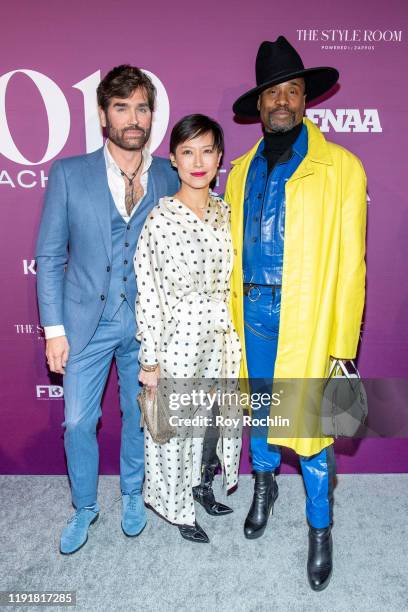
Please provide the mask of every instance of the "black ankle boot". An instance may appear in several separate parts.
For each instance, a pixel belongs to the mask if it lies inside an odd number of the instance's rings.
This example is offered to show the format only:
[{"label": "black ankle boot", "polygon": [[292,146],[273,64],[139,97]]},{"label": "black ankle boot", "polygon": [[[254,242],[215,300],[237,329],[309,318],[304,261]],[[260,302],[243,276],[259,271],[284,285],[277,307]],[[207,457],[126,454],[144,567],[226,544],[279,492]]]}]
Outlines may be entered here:
[{"label": "black ankle boot", "polygon": [[252,503],[244,525],[244,533],[246,538],[251,539],[255,539],[262,536],[266,527],[271,511],[273,514],[273,506],[278,496],[278,486],[275,479],[275,474],[272,472],[255,472],[255,479],[254,494]]},{"label": "black ankle boot", "polygon": [[231,508],[215,500],[214,493],[212,487],[215,472],[217,465],[202,465],[202,477],[200,485],[193,487],[193,498],[203,506],[207,513],[213,516],[220,516],[234,512]]},{"label": "black ankle boot", "polygon": [[179,530],[183,538],[190,541],[194,542],[203,543],[209,543],[209,538],[205,532],[196,521],[194,526],[186,525],[178,525]]},{"label": "black ankle boot", "polygon": [[309,548],[307,566],[307,570],[308,578],[311,588],[316,591],[320,591],[324,589],[328,586],[331,577],[333,564],[332,563],[332,543],[331,526],[324,528],[316,528],[310,527],[309,534]]}]

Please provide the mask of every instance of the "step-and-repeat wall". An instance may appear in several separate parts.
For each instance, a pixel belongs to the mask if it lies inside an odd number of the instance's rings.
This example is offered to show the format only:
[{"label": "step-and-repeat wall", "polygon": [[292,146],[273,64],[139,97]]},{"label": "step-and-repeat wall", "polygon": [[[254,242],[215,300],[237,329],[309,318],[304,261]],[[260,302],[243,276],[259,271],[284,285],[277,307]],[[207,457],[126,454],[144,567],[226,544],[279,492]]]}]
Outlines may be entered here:
[{"label": "step-and-repeat wall", "polygon": [[[65,473],[62,431],[63,394],[61,378],[49,376],[44,357],[44,336],[38,320],[34,247],[49,168],[56,158],[93,151],[103,144],[97,119],[95,90],[100,78],[113,66],[129,62],[149,72],[158,87],[158,108],[154,122],[152,146],[156,154],[167,156],[169,131],[178,118],[193,111],[209,114],[223,125],[226,137],[226,153],[217,189],[222,194],[231,160],[249,149],[261,134],[259,123],[243,123],[233,119],[232,101],[255,84],[254,65],[259,43],[282,34],[298,49],[306,66],[334,66],[340,70],[340,86],[336,93],[306,112],[330,140],[346,147],[362,159],[368,176],[367,298],[359,358],[360,372],[367,377],[407,377],[408,313],[407,269],[408,218],[405,146],[408,133],[407,36],[408,11],[399,0],[370,3],[363,0],[345,0],[341,3],[295,0],[285,4],[260,0],[241,2],[208,0],[198,5],[185,0],[148,3],[88,1],[88,2],[20,1],[3,4],[0,29],[0,160],[1,236],[0,473],[45,474]],[[339,472],[408,471],[408,441],[400,438],[337,442]],[[117,473],[120,424],[116,375],[113,368],[103,402],[103,416],[99,433],[102,473]],[[288,455],[283,471],[292,471],[296,462]],[[249,463],[244,449],[241,469],[248,472]]]}]

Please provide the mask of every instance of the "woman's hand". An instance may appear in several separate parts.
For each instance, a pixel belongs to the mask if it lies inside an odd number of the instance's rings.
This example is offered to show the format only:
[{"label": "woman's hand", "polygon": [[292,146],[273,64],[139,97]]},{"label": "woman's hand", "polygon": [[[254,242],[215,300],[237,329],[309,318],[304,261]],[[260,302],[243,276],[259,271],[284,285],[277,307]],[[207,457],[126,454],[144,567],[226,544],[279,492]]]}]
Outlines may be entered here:
[{"label": "woman's hand", "polygon": [[160,377],[160,369],[159,364],[154,371],[150,372],[144,371],[141,367],[139,374],[139,382],[143,384],[148,389],[150,397],[153,398],[156,392],[158,384],[158,381]]}]

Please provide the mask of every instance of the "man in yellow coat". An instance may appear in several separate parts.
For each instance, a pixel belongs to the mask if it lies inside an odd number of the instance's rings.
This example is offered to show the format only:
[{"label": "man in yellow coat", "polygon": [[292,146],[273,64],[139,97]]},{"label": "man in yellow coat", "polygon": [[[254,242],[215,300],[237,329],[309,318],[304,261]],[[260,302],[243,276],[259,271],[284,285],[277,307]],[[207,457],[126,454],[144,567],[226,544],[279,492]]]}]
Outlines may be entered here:
[{"label": "man in yellow coat", "polygon": [[[322,95],[336,83],[339,75],[334,68],[305,68],[299,55],[286,39],[281,36],[274,42],[262,42],[256,60],[256,86],[237,100],[232,108],[237,115],[255,118],[260,117],[264,135],[251,150],[235,161],[228,178],[225,199],[231,206],[231,223],[235,256],[231,292],[231,307],[234,324],[240,336],[243,348],[242,377],[251,379],[251,391],[265,389],[265,381],[276,379],[318,379],[326,376],[331,358],[351,360],[356,354],[365,294],[365,269],[366,179],[361,162],[347,150],[326,140],[318,128],[304,117],[305,103]],[[295,418],[287,438],[273,436],[273,430],[259,429],[251,431],[251,457],[255,477],[254,496],[244,527],[245,537],[252,539],[262,536],[278,493],[275,472],[279,466],[281,446],[292,448],[299,456],[306,492],[306,514],[309,525],[308,579],[313,590],[322,590],[328,585],[332,571],[332,513],[335,466],[332,438],[307,435],[302,427],[302,405],[295,406]]]}]

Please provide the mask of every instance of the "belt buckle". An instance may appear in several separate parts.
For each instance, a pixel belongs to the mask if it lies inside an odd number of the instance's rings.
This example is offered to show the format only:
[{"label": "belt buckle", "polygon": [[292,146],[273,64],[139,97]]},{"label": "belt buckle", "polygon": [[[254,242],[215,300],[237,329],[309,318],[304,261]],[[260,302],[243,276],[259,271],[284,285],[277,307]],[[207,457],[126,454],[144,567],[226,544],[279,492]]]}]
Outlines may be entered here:
[{"label": "belt buckle", "polygon": [[[261,292],[258,286],[254,285],[251,285],[248,291],[248,299],[252,302],[256,302],[259,298],[261,294]],[[253,296],[251,296],[251,294],[253,290],[256,290],[257,293]]]}]

